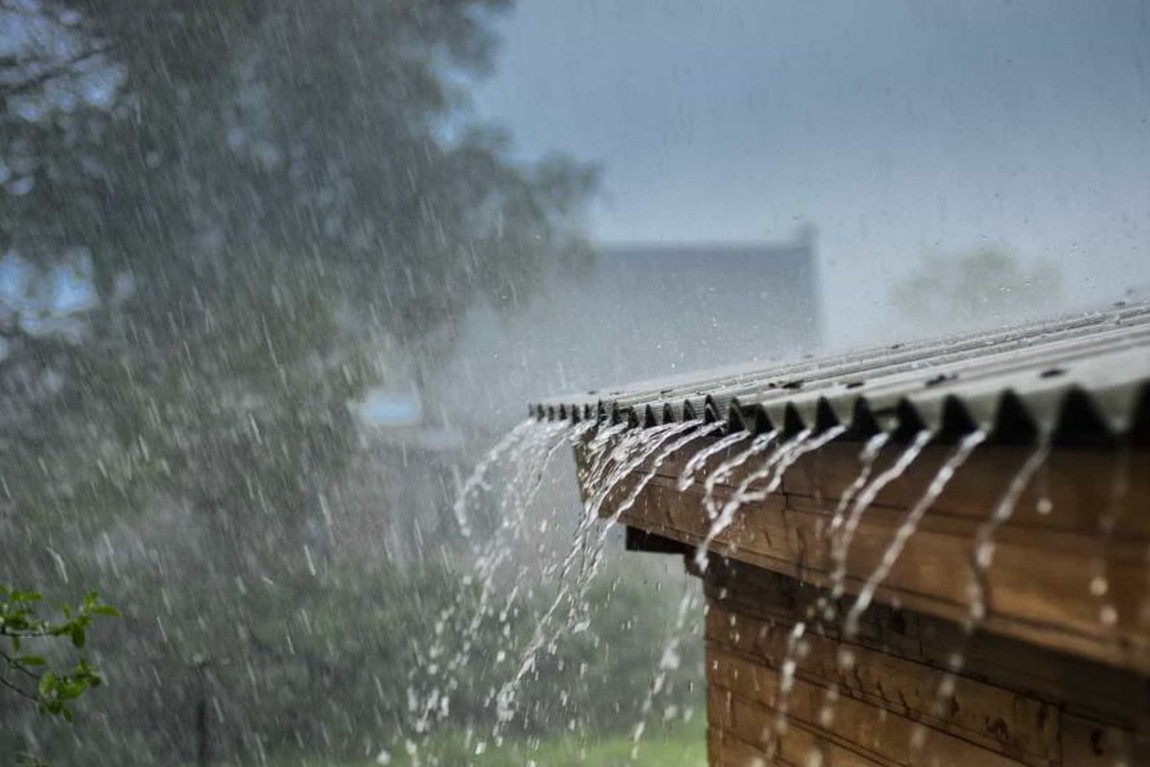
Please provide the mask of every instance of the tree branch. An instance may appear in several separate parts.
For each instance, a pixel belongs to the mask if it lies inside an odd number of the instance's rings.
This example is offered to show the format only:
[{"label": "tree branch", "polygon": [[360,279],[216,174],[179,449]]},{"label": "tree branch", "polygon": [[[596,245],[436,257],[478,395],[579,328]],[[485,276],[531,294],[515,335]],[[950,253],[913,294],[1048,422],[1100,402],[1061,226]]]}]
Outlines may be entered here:
[{"label": "tree branch", "polygon": [[36,696],[29,693],[18,686],[13,684],[1,675],[0,678],[0,685],[25,698],[36,703],[40,703],[40,699]]},{"label": "tree branch", "polygon": [[24,94],[40,87],[52,80],[69,74],[75,66],[112,50],[113,46],[109,45],[88,50],[46,69],[23,81],[0,86],[0,97],[5,99]]},{"label": "tree branch", "polygon": [[24,674],[30,678],[38,682],[40,678],[40,676],[29,670],[26,666],[2,651],[0,651],[0,657],[7,663],[8,667]]}]

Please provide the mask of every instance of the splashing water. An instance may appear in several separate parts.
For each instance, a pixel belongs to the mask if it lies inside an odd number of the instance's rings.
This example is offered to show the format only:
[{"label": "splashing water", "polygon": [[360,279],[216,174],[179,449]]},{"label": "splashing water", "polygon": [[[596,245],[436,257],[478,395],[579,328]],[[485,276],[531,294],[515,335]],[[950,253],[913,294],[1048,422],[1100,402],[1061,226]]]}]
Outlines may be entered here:
[{"label": "splashing water", "polygon": [[748,490],[742,493],[741,499],[742,503],[762,501],[778,490],[788,469],[796,463],[802,456],[817,450],[835,439],[847,430],[846,425],[837,425],[828,429],[817,437],[812,439],[808,431],[802,432],[794,443],[778,461],[769,482],[762,490],[756,491]]},{"label": "splashing water", "polygon": [[[834,620],[838,600],[844,595],[850,545],[866,511],[885,487],[902,476],[921,453],[932,438],[932,432],[924,430],[918,433],[887,469],[871,479],[874,465],[883,448],[892,439],[888,433],[879,433],[869,439],[860,454],[860,471],[838,502],[831,521],[829,539],[831,562],[830,585],[830,598],[825,601],[824,618]],[[824,697],[823,709],[829,709],[837,692],[829,687]],[[845,663],[853,663],[853,654],[840,652],[838,664],[845,670]],[[777,725],[786,726],[785,717],[781,717]],[[793,647],[787,646],[788,659]],[[845,512],[849,505],[850,513]]]},{"label": "splashing water", "polygon": [[[646,433],[641,430],[627,431],[630,427],[625,424],[617,424],[606,428],[600,428],[595,437],[588,442],[584,461],[588,467],[578,473],[581,488],[592,487],[596,477],[605,476],[608,466],[619,463],[641,445]],[[585,500],[572,543],[557,569],[549,569],[547,575],[557,575],[565,590],[568,576],[575,562],[586,553],[586,539],[590,530],[598,521],[597,513],[590,507],[597,494]],[[558,603],[566,593],[562,588],[553,608],[557,609]],[[613,437],[620,438],[612,442]]]},{"label": "splashing water", "polygon": [[[586,590],[600,569],[605,542],[618,521],[640,501],[644,491],[675,454],[722,430],[723,424],[696,420],[639,429],[626,424],[524,422],[515,427],[482,458],[462,487],[452,510],[474,552],[474,572],[464,581],[478,586],[472,596],[463,596],[440,616],[433,640],[420,656],[428,681],[409,688],[415,734],[425,736],[437,722],[446,720],[474,649],[467,636],[454,654],[448,651],[449,631],[441,628],[474,604],[464,633],[474,635],[489,622],[505,624],[522,592],[531,590],[532,573],[513,556],[528,524],[528,511],[553,456],[566,445],[581,451],[577,476],[586,496],[570,543],[558,564],[545,565],[545,576],[556,578],[557,591],[537,619],[528,640],[513,652],[519,657],[508,679],[491,692],[496,722],[486,742],[502,743],[502,734],[518,713],[520,688],[537,669],[542,654],[552,653],[565,635],[585,630],[587,623]],[[694,452],[676,477],[675,485],[681,491],[693,485],[707,460],[749,441],[745,447],[722,461],[704,482],[703,503],[712,521],[694,556],[700,570],[706,570],[708,548],[731,525],[743,504],[765,500],[778,491],[790,466],[840,436],[846,428],[838,425],[815,436],[808,429],[779,444],[777,431],[753,437],[747,432],[730,433]],[[924,431],[900,454],[889,469],[872,478],[876,458],[889,439],[885,434],[871,438],[860,453],[860,473],[838,500],[830,526],[834,568],[845,578],[845,553],[864,513],[884,487],[905,473],[932,437]],[[924,515],[955,473],[986,435],[978,431],[963,440],[910,511],[846,619],[846,633],[850,635]],[[675,665],[691,602],[689,594],[682,599],[674,626],[641,707],[641,716],[632,733],[632,759],[637,755],[651,711]],[[788,703],[808,622],[802,619],[793,626],[781,667],[777,727],[785,727]],[[493,492],[499,493],[497,528],[490,540],[478,541],[474,535],[471,507],[481,496]],[[745,465],[764,454],[761,464],[741,478],[720,508],[716,508],[717,488]],[[497,599],[497,578],[508,576],[515,586]],[[490,478],[494,465],[506,463],[500,484]]]},{"label": "splashing water", "polygon": [[[496,716],[490,739],[497,743],[524,705],[519,689],[567,634],[585,631],[589,623],[588,586],[599,572],[608,536],[674,456],[709,436],[708,444],[694,450],[673,479],[679,493],[691,489],[704,473],[702,506],[711,523],[693,556],[699,571],[707,570],[709,549],[734,522],[741,507],[770,498],[781,487],[788,470],[802,458],[838,438],[847,429],[841,425],[814,435],[809,428],[780,443],[778,431],[756,436],[741,430],[715,438],[726,425],[695,420],[643,428],[627,424],[521,422],[486,454],[462,486],[452,510],[465,539],[473,541],[472,503],[486,493],[499,492],[499,540],[473,544],[479,603],[468,626],[472,634],[486,621],[506,622],[522,590],[530,591],[533,573],[517,562],[507,540],[518,540],[528,519],[527,511],[554,453],[568,444],[581,451],[576,473],[585,496],[569,547],[543,568],[547,577],[557,577],[557,591],[536,621],[528,641],[507,650],[519,659],[508,680],[490,693]],[[896,455],[889,467],[875,475],[878,458],[892,438],[884,432],[871,437],[858,453],[858,473],[836,500],[825,534],[830,553],[830,592],[835,600],[844,596],[850,549],[865,515],[885,488],[907,473],[934,436],[924,429]],[[857,637],[861,620],[894,569],[932,506],[988,435],[980,429],[961,439],[907,512],[841,622],[843,638]],[[1052,448],[1045,436],[1011,479],[989,517],[977,530],[972,553],[969,613],[964,626],[968,639],[988,613],[986,574],[992,562],[997,531],[1011,519],[1020,497],[1044,468]],[[451,676],[466,670],[471,644],[449,658],[437,624],[436,637],[423,656],[434,682],[413,695],[416,733],[427,733],[435,722],[446,719],[459,682]],[[674,625],[659,659],[631,735],[631,760],[637,758],[652,711],[678,661],[686,620],[694,603],[689,592],[681,600]],[[837,617],[823,598],[792,625],[780,667],[774,727],[778,736],[786,730],[790,696],[813,619]],[[1089,590],[1100,602],[1100,621],[1111,626],[1117,619],[1108,591],[1107,551],[1116,530],[1126,491],[1128,467],[1124,464],[1112,484],[1114,499],[1099,524],[1103,553],[1089,575]],[[948,655],[932,712],[940,716],[943,702],[953,696],[965,660],[965,647]],[[819,721],[830,727],[839,690],[836,684],[827,690]],[[496,597],[495,574],[511,567],[516,584],[505,597]],[[508,463],[506,483],[496,484],[489,475],[500,460]],[[467,606],[461,601],[441,615],[441,625]],[[704,472],[709,460],[726,453],[712,472]],[[749,472],[739,471],[759,457],[762,461]],[[723,486],[738,474],[737,486]]]},{"label": "splashing water", "polygon": [[846,517],[846,512],[851,502],[860,490],[865,486],[871,475],[876,460],[882,449],[890,441],[890,435],[883,431],[870,437],[859,455],[860,469],[855,479],[843,492],[834,510],[828,532],[829,537],[832,542],[838,534]]},{"label": "splashing water", "polygon": [[[776,489],[782,478],[782,471],[776,471],[776,467],[786,468],[811,434],[811,429],[804,429],[788,441],[778,445],[762,466],[745,477],[714,519],[703,539],[696,549],[694,563],[701,572],[705,572],[709,563],[708,552],[711,545],[733,522],[736,514],[744,502],[753,499],[760,500]],[[768,483],[767,492],[752,496],[747,490],[754,483],[773,474],[777,477]]]},{"label": "splashing water", "polygon": [[712,520],[718,516],[718,510],[714,498],[716,487],[728,478],[751,459],[765,452],[772,444],[778,435],[779,431],[771,431],[755,437],[747,448],[721,463],[712,474],[708,476],[704,483],[703,506],[708,518]]},{"label": "splashing water", "polygon": [[1099,622],[1111,632],[1111,640],[1118,642],[1116,629],[1119,617],[1117,606],[1110,592],[1110,572],[1111,550],[1116,530],[1125,509],[1129,488],[1130,449],[1128,444],[1123,444],[1112,466],[1110,484],[1110,497],[1105,511],[1099,520],[1098,527],[1101,538],[1098,555],[1093,558],[1089,590],[1099,604]]},{"label": "splashing water", "polygon": [[[677,424],[669,424],[644,431],[636,431],[644,448],[632,452],[630,459],[619,466],[617,473],[607,480],[612,483],[588,502],[584,517],[589,526],[599,525],[599,534],[590,546],[578,545],[582,561],[576,584],[576,605],[583,605],[582,595],[598,571],[606,539],[624,513],[631,508],[665,462],[677,452],[700,437],[718,430],[723,425],[716,423],[704,425],[702,420],[695,419]],[[649,459],[651,465],[612,512],[606,523],[600,519],[602,508],[616,487]],[[680,439],[670,441],[685,433]]]},{"label": "splashing water", "polygon": [[[638,495],[647,485],[670,455],[699,437],[698,430],[709,433],[721,428],[721,424],[711,424],[704,426],[702,420],[690,420],[684,422],[635,431],[637,448],[624,460],[620,462],[612,473],[593,494],[588,506],[588,515],[598,516],[601,509],[616,487],[649,459],[654,458],[652,467],[641,479],[624,503],[619,506],[622,510],[612,514],[611,522],[616,522],[622,512],[631,506]],[[686,432],[691,432],[684,438],[672,443],[669,448],[661,450],[666,443]]]},{"label": "splashing water", "polygon": [[[854,480],[843,491],[833,512],[831,521],[826,530],[825,538],[828,549],[828,555],[833,563],[833,550],[846,516],[846,512],[851,502],[857,494],[866,484],[870,478],[876,460],[882,449],[890,441],[890,435],[884,431],[874,435],[868,440],[859,454],[859,472]],[[832,600],[823,597],[808,611],[807,620],[813,620],[819,612],[823,620],[833,621],[837,614],[836,603]]]},{"label": "splashing water", "polygon": [[[960,646],[949,653],[946,662],[947,668],[940,679],[931,708],[932,716],[942,716],[957,687],[958,677],[965,665],[969,643],[988,613],[986,576],[993,560],[995,546],[994,539],[999,529],[1011,519],[1022,495],[1048,459],[1052,447],[1050,434],[1043,433],[1038,444],[1015,473],[996,503],[990,516],[976,531],[970,562],[971,580],[967,588],[968,614],[962,624],[963,638]],[[910,746],[916,750],[923,748],[925,740],[917,730]]]},{"label": "splashing water", "polygon": [[867,484],[855,499],[849,515],[842,527],[840,536],[832,542],[831,596],[836,600],[844,594],[847,565],[847,557],[851,543],[864,514],[883,488],[903,475],[933,437],[931,432],[924,430],[919,432],[888,469],[882,472]]},{"label": "splashing water", "polygon": [[593,553],[597,562],[602,549],[602,543],[623,514],[633,507],[642,492],[657,474],[662,465],[673,455],[691,443],[702,437],[709,435],[723,428],[723,424],[719,423],[704,424],[700,421],[689,421],[682,424],[677,428],[669,430],[666,436],[670,438],[687,431],[685,436],[663,447],[654,457],[648,470],[641,477],[625,498],[613,510],[605,525],[600,528],[598,545]]},{"label": "splashing water", "polygon": [[[600,511],[617,487],[639,467],[661,449],[667,441],[685,432],[690,432],[702,423],[699,419],[676,424],[667,424],[649,429],[632,429],[608,455],[604,463],[613,464],[614,468],[604,476],[599,472],[592,476],[601,476],[585,503],[581,527],[584,534],[577,537],[579,545],[572,547],[570,557],[583,557],[580,572],[581,579],[589,566],[592,551],[582,544],[589,529],[600,522]],[[653,477],[662,463],[675,450],[694,439],[696,435],[691,434],[679,443],[675,443],[656,458],[653,470],[639,482],[634,493],[635,499]],[[610,522],[614,524],[625,509],[611,516]],[[609,533],[606,527],[599,537],[599,543]],[[563,572],[564,577],[569,570],[566,566]]]},{"label": "splashing water", "polygon": [[867,580],[846,617],[844,628],[845,634],[849,637],[857,634],[861,617],[872,601],[877,590],[885,580],[898,560],[907,542],[916,530],[926,512],[939,497],[956,472],[966,461],[977,447],[985,441],[987,434],[984,430],[976,430],[962,439],[960,443],[940,468],[922,496],[906,516],[883,555],[879,565]]},{"label": "splashing water", "polygon": [[968,588],[969,612],[965,625],[967,633],[972,633],[985,617],[987,612],[986,596],[987,592],[986,575],[992,563],[995,550],[995,537],[999,529],[1011,519],[1021,496],[1037,473],[1046,463],[1052,447],[1049,435],[1045,435],[1012,478],[1007,488],[996,504],[990,518],[980,526],[976,533],[971,560],[971,581]]},{"label": "splashing water", "polygon": [[514,532],[521,529],[532,500],[539,490],[547,468],[555,454],[581,432],[579,427],[572,428],[571,424],[555,422],[542,425],[528,442],[518,459],[511,462],[514,469],[510,481],[501,489],[500,510],[500,527],[509,528]]},{"label": "splashing water", "polygon": [[786,732],[788,725],[788,718],[790,695],[794,685],[798,664],[799,650],[807,629],[807,622],[799,621],[794,624],[788,637],[783,659],[778,690],[774,728],[776,740]]},{"label": "splashing water", "polygon": [[458,492],[457,497],[452,507],[461,535],[465,538],[470,538],[471,532],[470,521],[467,515],[467,503],[475,492],[490,489],[486,481],[487,474],[493,465],[509,450],[515,447],[536,424],[535,419],[529,418],[519,423],[482,457]]},{"label": "splashing water", "polygon": [[[636,431],[625,434],[631,428],[629,424],[621,423],[603,427],[599,426],[594,436],[587,443],[585,449],[585,467],[580,469],[578,474],[581,487],[586,488],[596,487],[613,462],[624,456],[635,444]],[[621,434],[623,439],[615,440]]]},{"label": "splashing water", "polygon": [[[522,653],[518,669],[511,679],[502,685],[496,696],[497,723],[494,737],[499,738],[501,731],[515,717],[517,692],[527,676],[535,670],[539,654],[556,643],[567,632],[578,633],[586,628],[588,621],[583,618],[587,588],[598,572],[605,541],[616,520],[633,504],[664,462],[676,452],[705,434],[718,430],[722,424],[706,424],[697,419],[648,429],[618,430],[613,435],[623,435],[612,450],[601,447],[600,462],[614,465],[609,471],[598,465],[588,476],[603,478],[585,504],[578,529],[560,572],[558,593],[538,622],[527,649]],[[600,520],[600,511],[618,485],[649,460],[652,464],[607,521]],[[565,605],[567,609],[566,620],[552,626],[555,617]],[[583,563],[574,579],[569,578],[574,561],[581,558]],[[596,524],[601,525],[600,534],[591,539],[590,532]]]},{"label": "splashing water", "polygon": [[[451,604],[438,614],[430,642],[418,654],[407,691],[414,739],[408,738],[406,749],[416,754],[437,723],[450,715],[452,696],[459,690],[468,671],[474,636],[486,621],[495,621],[506,626],[509,613],[520,592],[514,587],[502,605],[495,604],[496,581],[505,566],[512,562],[515,549],[523,543],[525,514],[542,485],[547,467],[560,448],[581,438],[593,424],[544,423],[530,420],[515,427],[480,460],[461,490],[455,511],[456,518],[470,521],[468,507],[483,492],[491,489],[487,476],[500,460],[506,468],[507,477],[499,486],[499,521],[491,536],[482,543],[469,534],[466,538],[471,548],[473,573],[464,577],[462,586],[478,585],[478,594],[474,595],[466,588],[461,589]],[[454,617],[470,613],[470,617],[459,638],[446,631]],[[512,581],[521,576],[523,565],[511,574]],[[416,679],[415,673],[427,674],[425,679]],[[452,653],[450,648],[456,639],[460,640]]]},{"label": "splashing water", "polygon": [[737,431],[718,440],[711,445],[697,452],[688,460],[678,478],[676,484],[677,489],[681,492],[688,490],[695,483],[695,475],[708,459],[752,437],[749,431]]},{"label": "splashing water", "polygon": [[680,659],[679,649],[686,630],[687,620],[695,604],[694,594],[689,588],[685,588],[676,613],[676,619],[657,666],[655,675],[640,708],[640,720],[636,725],[632,733],[632,744],[630,754],[631,762],[638,758],[642,738],[646,729],[647,719],[654,705],[655,700],[665,687],[669,673],[679,667]]}]

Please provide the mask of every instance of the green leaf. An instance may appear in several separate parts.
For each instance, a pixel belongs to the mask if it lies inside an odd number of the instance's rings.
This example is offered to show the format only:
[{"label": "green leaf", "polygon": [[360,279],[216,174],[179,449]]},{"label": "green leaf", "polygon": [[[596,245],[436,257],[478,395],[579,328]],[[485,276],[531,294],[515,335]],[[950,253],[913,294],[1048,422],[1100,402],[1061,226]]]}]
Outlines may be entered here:
[{"label": "green leaf", "polygon": [[16,661],[21,664],[28,666],[45,666],[46,664],[45,659],[39,656],[30,655],[26,655],[17,658]]},{"label": "green leaf", "polygon": [[33,754],[27,752],[23,752],[18,756],[19,764],[23,765],[26,767],[48,767],[48,765]]},{"label": "green leaf", "polygon": [[56,676],[50,671],[46,671],[41,677],[38,684],[38,691],[41,697],[50,698],[57,684]]}]

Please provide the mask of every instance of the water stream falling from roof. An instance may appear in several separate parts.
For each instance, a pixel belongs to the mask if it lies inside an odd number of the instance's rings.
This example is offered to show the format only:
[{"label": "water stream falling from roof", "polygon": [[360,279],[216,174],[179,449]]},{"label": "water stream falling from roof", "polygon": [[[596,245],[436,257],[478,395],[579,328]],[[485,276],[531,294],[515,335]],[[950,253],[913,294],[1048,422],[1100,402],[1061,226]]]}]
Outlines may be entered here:
[{"label": "water stream falling from roof", "polygon": [[621,483],[647,463],[651,465],[621,502],[614,514],[615,519],[633,504],[664,462],[677,451],[698,438],[697,429],[705,434],[717,428],[696,420],[645,429],[606,427],[588,442],[588,479],[598,479],[601,484],[592,487],[570,546],[557,571],[558,589],[554,598],[540,617],[526,649],[520,653],[518,667],[514,674],[502,684],[494,697],[497,720],[493,735],[497,742],[516,715],[519,690],[526,679],[537,669],[540,654],[550,651],[567,636],[582,633],[589,627],[587,587],[599,572],[604,544],[613,524],[598,517],[604,504]]},{"label": "water stream falling from roof", "polygon": [[685,463],[676,483],[676,488],[681,492],[688,490],[695,482],[697,473],[705,464],[708,459],[742,442],[752,438],[751,431],[739,430],[719,439],[712,444],[700,450]]},{"label": "water stream falling from roof", "polygon": [[755,436],[748,447],[722,462],[707,478],[704,482],[704,491],[703,506],[709,519],[713,520],[719,515],[719,508],[714,500],[716,488],[751,459],[763,453],[773,444],[779,433],[777,430]]},{"label": "water stream falling from roof", "polygon": [[853,503],[850,513],[842,527],[840,534],[832,543],[831,598],[836,599],[844,595],[847,570],[847,556],[852,541],[864,514],[884,487],[902,476],[930,441],[933,436],[929,431],[923,430],[918,433],[910,444],[905,447],[902,452],[890,467],[872,479],[859,493]]},{"label": "water stream falling from roof", "polygon": [[528,419],[521,422],[504,436],[495,446],[490,449],[476,465],[458,493],[452,509],[461,533],[465,538],[469,538],[471,533],[471,523],[467,516],[467,504],[472,495],[479,490],[489,490],[487,483],[487,475],[492,466],[508,451],[514,448],[535,426],[534,419]]},{"label": "water stream falling from roof", "polygon": [[[487,697],[495,715],[492,729],[470,735],[477,750],[500,744],[523,711],[522,687],[539,676],[541,662],[573,637],[588,631],[594,616],[587,589],[599,573],[609,535],[640,503],[649,503],[651,483],[686,494],[701,480],[699,513],[704,532],[691,560],[700,573],[708,569],[712,547],[722,540],[728,549],[740,540],[723,538],[741,513],[782,494],[788,469],[844,435],[845,424],[822,430],[803,429],[781,442],[779,431],[755,435],[745,430],[723,434],[726,424],[694,419],[646,427],[592,421],[521,423],[492,448],[461,487],[453,514],[473,547],[475,566],[466,583],[475,588],[474,602],[463,596],[444,613],[424,656],[424,676],[411,687],[415,740],[447,717],[476,647],[466,640],[452,652],[445,627],[469,609],[465,634],[476,634],[482,625],[506,623],[524,594],[539,586],[539,575],[555,585],[555,592],[536,616],[529,639],[499,652],[512,658],[510,670]],[[859,450],[857,474],[824,506],[816,497],[816,507],[829,518],[817,526],[818,546],[826,546],[826,589],[790,626],[782,656],[774,660],[777,677],[774,701],[776,742],[786,731],[791,696],[812,633],[827,630],[842,643],[834,659],[840,674],[850,674],[861,621],[933,507],[955,476],[988,437],[984,430],[969,432],[949,452],[905,513],[869,572],[858,572],[850,553],[865,516],[886,488],[906,474],[937,435],[924,429],[898,448],[879,471],[879,459],[893,438],[885,432],[870,437]],[[563,448],[573,448],[579,457],[576,473],[585,498],[568,545],[536,567],[516,561],[516,550],[537,515],[531,508],[547,465]],[[971,555],[965,635],[969,641],[990,610],[986,576],[993,559],[996,534],[1012,517],[1023,492],[1040,481],[1053,444],[1047,434],[1014,472],[988,518],[976,530]],[[684,594],[631,731],[633,758],[639,749],[668,674],[677,667],[688,616],[696,603],[690,592]],[[1113,479],[1114,502],[1099,524],[1100,557],[1088,580],[1104,625],[1115,609],[1108,596],[1107,556],[1125,500],[1127,465]],[[944,704],[953,697],[965,659],[965,645],[947,656],[931,711],[942,717]],[[473,505],[483,496],[496,496],[498,514],[490,540],[477,535]],[[837,681],[825,680],[818,721],[829,727],[841,694]],[[1049,513],[1048,491],[1038,487],[1040,512]],[[912,732],[911,749],[921,749],[925,727]],[[515,583],[505,594],[495,588],[500,576]],[[815,462],[814,492],[822,492]]]},{"label": "water stream falling from roof", "polygon": [[[729,500],[720,509],[716,515],[707,514],[711,517],[711,525],[697,548],[694,560],[695,564],[702,572],[708,567],[708,555],[711,544],[725,531],[730,527],[743,501],[743,496],[754,482],[769,476],[776,466],[798,447],[809,434],[809,430],[805,430],[788,441],[778,444],[760,467],[747,475],[740,483]],[[755,454],[756,444],[729,462],[727,473],[731,473]],[[770,445],[775,437],[774,433],[765,434],[761,444],[763,449]],[[712,494],[717,483],[710,482],[705,486]],[[708,504],[708,497],[704,497],[704,506]]]},{"label": "water stream falling from roof", "polygon": [[988,612],[986,575],[992,564],[995,552],[995,537],[999,529],[1012,518],[1020,498],[1037,473],[1047,463],[1052,447],[1050,438],[1046,434],[1011,478],[1006,489],[995,505],[989,519],[980,526],[975,534],[971,560],[971,579],[968,588],[968,598],[969,612],[965,623],[968,632],[973,632],[985,618]]},{"label": "water stream falling from roof", "polygon": [[[411,731],[403,748],[415,759],[424,739],[430,736],[435,725],[449,717],[453,695],[457,694],[472,670],[473,639],[484,624],[507,625],[508,616],[521,591],[517,585],[501,596],[496,581],[510,569],[512,582],[520,578],[526,565],[513,561],[528,521],[525,516],[540,488],[546,468],[560,448],[582,435],[589,426],[537,422],[531,419],[517,426],[482,458],[462,486],[453,512],[457,521],[471,530],[470,506],[483,490],[491,490],[489,475],[497,466],[504,470],[498,494],[498,518],[489,537],[482,541],[469,533],[473,562],[472,573],[465,576],[453,602],[438,615],[433,635],[422,653],[422,661],[414,668],[407,693],[412,720]],[[456,636],[448,627],[461,622],[463,630]]]},{"label": "water stream falling from roof", "polygon": [[876,460],[882,449],[890,441],[890,435],[885,432],[879,432],[871,437],[866,443],[859,456],[860,467],[858,475],[842,493],[833,513],[828,530],[828,543],[833,546],[839,535],[846,517],[846,512],[857,493],[865,487],[870,478]]},{"label": "water stream falling from roof", "polygon": [[669,672],[679,667],[681,662],[680,647],[682,643],[691,611],[697,606],[694,594],[690,589],[685,589],[679,603],[674,624],[660,656],[656,671],[640,709],[640,719],[632,731],[630,758],[633,762],[638,756],[641,742],[648,725],[648,718],[651,713],[655,700],[664,688]]},{"label": "water stream falling from roof", "polygon": [[907,514],[882,556],[879,564],[867,579],[845,619],[844,629],[848,638],[857,634],[861,616],[871,604],[876,592],[882,585],[899,559],[909,539],[916,531],[924,515],[942,493],[956,472],[967,460],[976,448],[985,441],[987,434],[980,429],[965,436],[936,473],[924,493]]},{"label": "water stream falling from roof", "polygon": [[[1037,444],[1009,479],[1006,487],[996,502],[988,519],[980,525],[975,533],[970,560],[970,580],[966,591],[968,612],[961,624],[962,634],[960,643],[950,651],[945,659],[945,669],[940,677],[930,711],[933,716],[944,716],[948,704],[956,693],[960,674],[965,666],[970,643],[989,613],[987,574],[993,562],[996,535],[1002,526],[1010,521],[1024,492],[1032,485],[1036,475],[1046,464],[1052,448],[1052,440],[1049,433],[1041,433]],[[920,752],[925,746],[926,728],[916,727],[912,733],[911,746],[913,752]],[[1044,493],[1039,500],[1047,498]]]},{"label": "water stream falling from roof", "polygon": [[1111,633],[1111,638],[1117,640],[1115,631],[1121,617],[1110,588],[1110,565],[1113,560],[1112,551],[1115,535],[1127,505],[1127,500],[1130,490],[1130,449],[1128,445],[1122,445],[1112,466],[1109,485],[1110,491],[1106,507],[1098,521],[1098,529],[1101,539],[1098,552],[1091,563],[1090,593],[1096,598],[1099,609],[1099,623]]},{"label": "water stream falling from roof", "polygon": [[[628,492],[624,499],[616,504],[600,530],[597,544],[592,551],[589,573],[581,577],[581,582],[586,583],[594,576],[601,558],[604,540],[625,513],[632,508],[644,490],[651,482],[668,459],[691,443],[721,429],[723,424],[718,423],[704,424],[702,420],[689,420],[671,428],[655,441],[655,450],[647,452],[643,460],[655,453],[649,462],[649,467]],[[599,517],[600,507],[594,507],[593,512]],[[676,436],[677,440],[669,441]]]},{"label": "water stream falling from roof", "polygon": [[836,425],[815,436],[808,430],[800,433],[796,438],[792,447],[779,460],[775,466],[768,482],[759,490],[746,489],[740,496],[740,503],[764,501],[778,491],[783,482],[786,472],[804,455],[814,452],[843,434],[848,428],[844,425]]}]

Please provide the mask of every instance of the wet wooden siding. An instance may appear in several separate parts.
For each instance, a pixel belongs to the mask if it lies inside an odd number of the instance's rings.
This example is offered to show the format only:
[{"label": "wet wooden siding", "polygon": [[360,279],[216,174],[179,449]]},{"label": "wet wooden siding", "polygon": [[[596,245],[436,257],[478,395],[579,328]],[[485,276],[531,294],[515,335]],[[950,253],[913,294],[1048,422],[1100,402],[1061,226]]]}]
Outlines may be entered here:
[{"label": "wet wooden siding", "polygon": [[[995,532],[993,559],[983,579],[986,613],[980,629],[1150,675],[1150,452],[1130,448],[1126,452],[1097,450],[1055,451],[1019,499],[1012,516]],[[877,600],[960,623],[970,616],[976,536],[1030,450],[992,447],[977,451],[928,510],[877,593]],[[800,458],[786,473],[778,491],[769,498],[742,505],[730,528],[716,538],[712,551],[808,582],[827,585],[834,565],[827,533],[842,493],[859,475],[859,445],[834,444]],[[846,592],[857,593],[878,565],[897,530],[953,448],[929,447],[904,476],[886,486],[864,513],[846,556]],[[663,464],[619,522],[693,546],[702,540],[711,524],[703,509],[703,477],[726,456],[716,456],[687,491],[679,491],[674,483],[692,448]],[[717,504],[725,504],[747,472],[744,468],[715,487]],[[891,466],[902,448],[888,445],[874,467],[873,476]],[[611,500],[624,499],[645,473],[642,468],[619,485]],[[615,510],[610,500],[601,511],[608,516]]]},{"label": "wet wooden siding", "polygon": [[[878,765],[998,766],[1013,765],[1141,765],[1150,763],[1145,739],[1150,692],[1143,677],[984,633],[971,638],[951,623],[882,605],[868,613],[857,636],[845,640],[834,622],[811,622],[800,640],[791,639],[794,624],[812,614],[822,591],[759,568],[715,558],[705,577],[709,744],[711,765],[729,767],[756,765]],[[794,682],[788,695],[779,690],[786,660],[795,662]],[[959,653],[965,659],[960,671],[951,675],[949,665]],[[776,725],[785,705],[787,726],[780,732]],[[939,696],[940,689],[952,683],[953,693]]]},{"label": "wet wooden siding", "polygon": [[[986,615],[972,635],[959,627],[970,618],[976,539],[1031,449],[991,446],[977,451],[928,510],[865,614],[859,635],[845,639],[840,630],[841,618],[953,447],[929,446],[904,475],[886,486],[863,514],[846,559],[845,600],[830,619],[825,606],[833,563],[827,532],[844,490],[859,477],[859,444],[832,444],[797,460],[771,497],[742,505],[729,528],[715,540],[706,573],[709,748],[712,765],[819,765],[1127,765],[1150,765],[1150,453],[1141,448],[1054,450],[995,535],[994,557],[984,577]],[[714,440],[704,437],[657,467],[641,466],[616,488],[600,513],[614,515],[620,501],[640,492],[618,521],[643,534],[630,536],[640,549],[693,551],[711,526],[702,505],[704,479],[739,446],[710,460],[685,492],[675,486],[686,459]],[[788,638],[797,620],[811,622],[797,654],[785,731],[776,731]],[[714,499],[721,507],[761,458],[714,486]],[[893,465],[903,447],[890,445],[880,455],[871,477]],[[964,658],[950,697],[937,694],[957,656]]]}]

